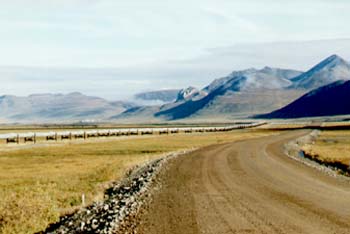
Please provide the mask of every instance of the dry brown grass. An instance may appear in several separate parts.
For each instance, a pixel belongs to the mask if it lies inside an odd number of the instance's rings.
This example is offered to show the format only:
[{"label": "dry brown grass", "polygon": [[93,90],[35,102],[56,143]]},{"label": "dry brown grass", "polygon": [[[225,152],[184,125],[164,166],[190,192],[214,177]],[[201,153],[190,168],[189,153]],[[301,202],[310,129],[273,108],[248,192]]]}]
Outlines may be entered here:
[{"label": "dry brown grass", "polygon": [[348,127],[350,124],[350,122],[346,121],[342,122],[323,122],[322,125],[324,127]]},{"label": "dry brown grass", "polygon": [[319,137],[314,144],[310,144],[303,147],[303,149],[306,153],[310,155],[326,162],[341,162],[341,163],[350,166],[350,130],[339,130],[337,131],[322,131]]},{"label": "dry brown grass", "polygon": [[289,129],[299,129],[303,128],[307,126],[307,124],[303,123],[288,123],[290,124],[284,123],[280,123],[282,124],[269,124],[263,125],[258,128],[263,129],[278,129],[282,130]]},{"label": "dry brown grass", "polygon": [[61,214],[69,212],[81,206],[81,195],[85,194],[87,204],[102,198],[103,192],[110,182],[119,179],[132,166],[163,155],[168,152],[226,142],[234,141],[266,135],[275,133],[268,131],[240,130],[227,133],[185,134],[117,139],[117,138],[94,142],[85,142],[71,144],[67,143],[54,145],[24,148],[0,149],[0,233],[32,233],[44,229],[49,223],[57,221]]}]

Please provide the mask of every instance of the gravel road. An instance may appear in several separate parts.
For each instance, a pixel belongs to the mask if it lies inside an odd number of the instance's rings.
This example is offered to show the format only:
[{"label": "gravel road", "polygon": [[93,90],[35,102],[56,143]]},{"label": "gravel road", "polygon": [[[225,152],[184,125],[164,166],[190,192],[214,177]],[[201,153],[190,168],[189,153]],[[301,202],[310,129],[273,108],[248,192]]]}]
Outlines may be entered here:
[{"label": "gravel road", "polygon": [[181,234],[210,233],[216,234],[233,233],[308,233],[329,234],[334,233],[341,234],[350,233],[350,183],[328,176],[321,172],[286,157],[283,153],[283,146],[286,142],[306,134],[306,131],[291,131],[277,135],[207,147],[171,161],[166,170],[160,177],[161,189],[155,192],[151,203],[147,206],[147,210],[141,213],[138,218],[142,222],[137,228],[137,233],[154,234],[164,233],[168,234],[177,233]]}]

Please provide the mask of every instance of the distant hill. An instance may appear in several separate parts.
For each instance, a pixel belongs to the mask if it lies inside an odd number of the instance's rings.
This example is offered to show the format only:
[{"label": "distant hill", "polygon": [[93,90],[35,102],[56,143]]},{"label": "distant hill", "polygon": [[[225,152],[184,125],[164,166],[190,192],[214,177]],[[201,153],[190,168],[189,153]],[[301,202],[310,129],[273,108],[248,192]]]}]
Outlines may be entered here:
[{"label": "distant hill", "polygon": [[308,71],[292,79],[293,84],[290,88],[302,89],[306,89],[308,90],[317,88],[329,84],[338,80],[350,80],[350,64],[342,58],[336,55],[332,55],[321,62],[312,68]]},{"label": "distant hill", "polygon": [[87,96],[77,92],[66,94],[36,94],[25,97],[23,97],[8,95],[0,96],[0,118],[4,121],[17,122],[42,122],[63,121],[94,120],[99,121],[107,118],[110,116],[118,114],[133,106],[133,104],[124,102],[110,102],[102,98]]},{"label": "distant hill", "polygon": [[134,95],[134,99],[148,102],[147,101],[151,103],[155,103],[158,101],[166,103],[172,102],[176,100],[180,91],[179,89],[169,89],[167,90],[159,90],[147,92],[137,93],[139,94]]},{"label": "distant hill", "polygon": [[346,81],[340,80],[325,86],[321,87],[310,92],[288,105],[278,110],[272,112],[268,114],[264,114],[255,116],[255,117],[260,118],[294,118],[309,117],[324,116],[341,115],[345,115],[350,114],[350,81]]}]

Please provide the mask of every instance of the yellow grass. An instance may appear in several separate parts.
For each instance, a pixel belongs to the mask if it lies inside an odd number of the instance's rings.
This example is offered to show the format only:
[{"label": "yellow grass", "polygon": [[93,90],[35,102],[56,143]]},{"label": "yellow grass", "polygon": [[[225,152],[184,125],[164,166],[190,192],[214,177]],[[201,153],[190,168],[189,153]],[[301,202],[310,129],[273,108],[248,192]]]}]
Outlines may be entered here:
[{"label": "yellow grass", "polygon": [[211,144],[233,141],[271,134],[274,132],[266,131],[240,130],[227,133],[181,134],[165,136],[137,137],[122,139],[118,138],[101,141],[69,144],[65,143],[53,144],[46,146],[19,148],[13,147],[0,150],[0,233],[31,233],[42,230],[50,223],[58,220],[59,215],[69,212],[81,206],[81,195],[85,194],[87,204],[95,200],[102,199],[103,192],[110,182],[121,178],[127,169],[134,165],[142,163],[157,157],[161,157],[165,153],[195,147],[200,147]]},{"label": "yellow grass", "polygon": [[260,126],[259,128],[264,129],[278,129],[282,130],[287,129],[296,129],[303,128],[307,126],[305,123],[294,123],[286,124],[283,123],[279,124],[268,124]]},{"label": "yellow grass", "polygon": [[307,145],[303,147],[304,151],[313,156],[324,161],[329,162],[340,162],[346,165],[350,165],[350,130],[339,130],[337,131],[322,131],[319,137],[316,141],[315,144]]},{"label": "yellow grass", "polygon": [[342,122],[326,122],[322,123],[322,126],[327,127],[339,127],[343,126],[348,127],[350,124],[350,122],[346,121]]},{"label": "yellow grass", "polygon": [[53,124],[43,125],[0,125],[0,133],[16,133],[31,132],[36,131],[34,132],[63,131],[71,131],[92,130],[115,129],[119,129],[121,128],[125,129],[136,128],[166,128],[189,127],[202,127],[223,126],[227,126],[235,123],[212,123],[208,122],[202,123],[178,123],[174,123],[168,124],[170,123],[152,124],[107,124],[85,125],[58,125]]}]

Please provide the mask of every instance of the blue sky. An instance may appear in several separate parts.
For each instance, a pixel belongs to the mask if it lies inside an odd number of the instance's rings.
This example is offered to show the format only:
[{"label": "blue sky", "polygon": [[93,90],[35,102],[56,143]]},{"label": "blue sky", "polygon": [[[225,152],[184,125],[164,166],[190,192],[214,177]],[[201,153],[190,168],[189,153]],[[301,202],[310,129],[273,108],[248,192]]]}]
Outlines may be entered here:
[{"label": "blue sky", "polygon": [[[350,1],[344,0],[287,0],[247,0],[243,1],[225,0],[204,0],[150,1],[89,0],[2,0],[0,11],[0,33],[1,37],[0,50],[0,80],[6,83],[0,93],[23,94],[42,92],[59,92],[80,91],[88,94],[103,96],[110,99],[119,99],[139,91],[162,88],[177,88],[189,85],[203,85],[213,79],[235,69],[265,65],[304,69],[328,54],[337,53],[349,60],[349,40],[338,40],[350,38],[350,30],[348,24],[350,20]],[[295,44],[299,48],[297,57],[291,49]],[[122,92],[113,92],[122,88]],[[42,85],[38,88],[39,81]]]}]

